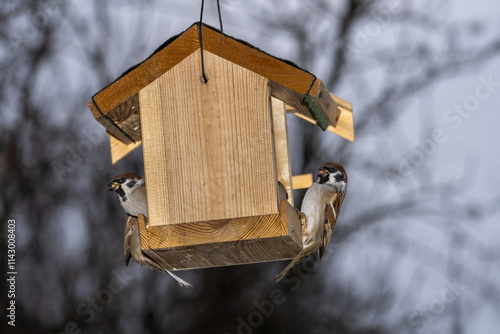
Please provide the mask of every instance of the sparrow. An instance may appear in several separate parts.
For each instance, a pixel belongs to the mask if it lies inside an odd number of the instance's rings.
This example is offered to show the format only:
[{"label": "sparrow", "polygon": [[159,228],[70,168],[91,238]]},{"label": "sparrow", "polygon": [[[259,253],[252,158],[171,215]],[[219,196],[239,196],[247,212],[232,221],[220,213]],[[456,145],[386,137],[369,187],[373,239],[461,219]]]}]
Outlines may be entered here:
[{"label": "sparrow", "polygon": [[124,173],[114,177],[108,185],[110,187],[109,191],[114,191],[118,194],[121,206],[129,216],[136,217],[141,213],[145,216],[148,216],[145,180],[140,176],[133,173]]},{"label": "sparrow", "polygon": [[115,177],[108,183],[109,191],[114,191],[118,194],[121,205],[128,216],[125,228],[124,248],[125,258],[125,266],[129,266],[132,258],[139,264],[144,267],[151,268],[159,271],[168,273],[172,278],[176,280],[179,285],[185,287],[192,287],[192,285],[167,270],[164,265],[157,260],[150,257],[141,249],[139,229],[137,215],[142,214],[147,218],[147,208],[146,189],[144,179],[139,175],[132,173],[123,173]]},{"label": "sparrow", "polygon": [[329,162],[322,165],[318,170],[318,180],[310,186],[307,191],[302,202],[301,211],[305,216],[302,228],[303,235],[302,239],[303,243],[303,249],[287,266],[282,272],[275,277],[275,283],[279,282],[295,265],[313,253],[319,250],[319,260],[323,258],[324,251],[329,241],[343,202],[346,192],[348,180],[346,171],[340,164]]}]

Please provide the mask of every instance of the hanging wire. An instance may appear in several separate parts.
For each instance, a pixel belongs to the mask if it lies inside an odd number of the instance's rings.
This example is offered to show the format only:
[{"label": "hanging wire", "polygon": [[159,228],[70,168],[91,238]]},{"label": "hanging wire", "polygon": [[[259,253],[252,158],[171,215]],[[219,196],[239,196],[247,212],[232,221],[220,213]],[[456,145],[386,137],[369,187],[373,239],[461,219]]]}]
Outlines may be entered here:
[{"label": "hanging wire", "polygon": [[219,18],[220,28],[221,32],[223,32],[223,27],[221,13],[220,5],[220,1],[218,0],[217,1],[217,5]]},{"label": "hanging wire", "polygon": [[202,23],[204,7],[204,0],[202,0],[201,7],[200,18],[198,27],[199,39],[201,56],[201,60],[202,74],[201,78],[200,78],[203,83],[207,83],[208,82],[208,78],[206,77],[204,65],[203,47],[202,28]]},{"label": "hanging wire", "polygon": [[[205,72],[204,64],[203,45],[202,28],[202,24],[204,8],[204,0],[202,0],[201,5],[200,19],[199,21],[198,28],[199,40],[200,44],[201,60],[202,74],[201,78],[200,78],[203,83],[207,83],[208,79]],[[217,0],[217,6],[219,19],[220,27],[221,32],[223,32],[223,26],[221,12],[220,6],[220,2],[221,1]]]}]

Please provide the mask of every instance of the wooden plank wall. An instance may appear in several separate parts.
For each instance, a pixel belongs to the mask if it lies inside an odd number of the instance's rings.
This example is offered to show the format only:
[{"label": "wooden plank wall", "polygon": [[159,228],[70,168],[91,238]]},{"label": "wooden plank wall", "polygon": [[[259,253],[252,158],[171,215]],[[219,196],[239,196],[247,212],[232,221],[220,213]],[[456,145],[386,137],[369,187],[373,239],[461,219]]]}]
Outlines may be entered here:
[{"label": "wooden plank wall", "polygon": [[144,89],[139,92],[145,172],[147,187],[149,221],[151,225],[174,224],[278,213],[277,194],[269,100],[268,79],[206,51],[204,52],[205,70],[209,80],[207,84],[201,83],[200,52],[195,52]]},{"label": "wooden plank wall", "polygon": [[288,136],[286,116],[286,108],[284,102],[273,97],[271,99],[271,105],[273,121],[273,130],[275,149],[277,173],[277,179],[286,189],[288,196],[288,201],[293,207],[293,195],[289,148],[288,145]]}]

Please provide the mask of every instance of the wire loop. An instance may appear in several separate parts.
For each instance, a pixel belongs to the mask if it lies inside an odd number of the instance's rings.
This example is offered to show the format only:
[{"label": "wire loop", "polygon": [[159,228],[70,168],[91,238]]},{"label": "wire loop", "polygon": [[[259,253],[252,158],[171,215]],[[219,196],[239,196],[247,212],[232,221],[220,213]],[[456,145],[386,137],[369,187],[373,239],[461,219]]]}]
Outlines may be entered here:
[{"label": "wire loop", "polygon": [[[201,75],[200,79],[203,83],[207,83],[208,79],[205,72],[204,62],[203,47],[202,25],[202,24],[204,8],[204,0],[202,0],[201,5],[200,18],[198,26],[198,34],[200,46],[201,58],[202,75]],[[220,6],[220,2],[221,1],[217,0],[217,6],[219,19],[220,27],[221,32],[223,32],[223,26],[221,12]]]}]

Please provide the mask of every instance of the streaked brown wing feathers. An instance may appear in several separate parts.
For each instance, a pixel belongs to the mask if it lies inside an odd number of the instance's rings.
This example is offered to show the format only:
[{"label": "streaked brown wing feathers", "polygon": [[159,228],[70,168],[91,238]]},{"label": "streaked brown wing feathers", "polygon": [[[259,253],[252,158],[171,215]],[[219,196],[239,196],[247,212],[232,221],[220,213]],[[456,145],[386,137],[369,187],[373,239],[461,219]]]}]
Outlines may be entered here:
[{"label": "streaked brown wing feathers", "polygon": [[333,207],[328,204],[325,208],[325,217],[323,235],[323,243],[319,250],[319,259],[321,260],[324,254],[325,249],[329,242],[335,226],[345,195],[344,193],[340,192],[337,196],[333,203]]},{"label": "streaked brown wing feathers", "polygon": [[128,267],[132,258],[132,255],[130,249],[130,240],[132,232],[133,225],[137,222],[137,218],[131,216],[127,216],[128,218],[125,226],[124,241],[124,245],[125,265]]}]

